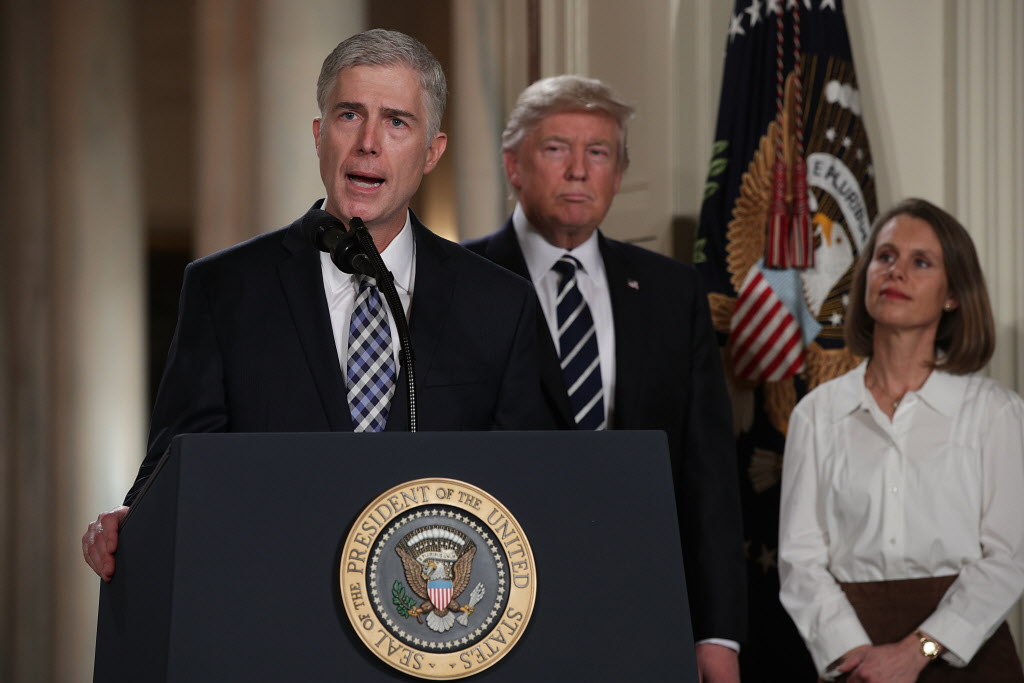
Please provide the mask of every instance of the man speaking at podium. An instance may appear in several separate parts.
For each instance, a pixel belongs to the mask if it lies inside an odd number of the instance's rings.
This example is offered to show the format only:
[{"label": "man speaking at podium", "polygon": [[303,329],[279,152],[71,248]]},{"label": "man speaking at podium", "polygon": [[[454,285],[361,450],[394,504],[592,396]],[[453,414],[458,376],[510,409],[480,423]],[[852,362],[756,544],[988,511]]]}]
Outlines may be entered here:
[{"label": "man speaking at podium", "polygon": [[315,244],[311,232],[325,211],[348,225],[353,217],[362,218],[389,271],[410,321],[417,380],[417,421],[420,430],[536,429],[550,426],[538,380],[535,295],[526,281],[429,232],[408,209],[411,198],[445,151],[446,134],[439,132],[448,87],[439,63],[421,43],[402,33],[374,29],[343,40],[325,61],[316,86],[320,116],[313,121],[313,135],[327,197],[292,225],[196,261],[185,270],[177,326],[154,408],[147,454],[124,505],[99,516],[83,537],[83,552],[89,565],[106,581],[114,572],[119,523],[176,434],[205,432],[289,432],[406,430],[409,426],[395,321],[372,277],[343,274]]},{"label": "man speaking at podium", "polygon": [[634,110],[601,81],[575,76],[559,76],[536,81],[521,94],[501,138],[507,178],[518,200],[512,216],[499,232],[465,246],[535,283],[545,320],[540,323],[542,379],[546,397],[564,429],[664,429],[669,439],[698,667],[703,683],[739,682],[737,643],[745,637],[746,597],[739,496],[729,403],[706,298],[691,267],[637,247],[605,238],[597,229],[607,213],[628,164],[626,125]]}]

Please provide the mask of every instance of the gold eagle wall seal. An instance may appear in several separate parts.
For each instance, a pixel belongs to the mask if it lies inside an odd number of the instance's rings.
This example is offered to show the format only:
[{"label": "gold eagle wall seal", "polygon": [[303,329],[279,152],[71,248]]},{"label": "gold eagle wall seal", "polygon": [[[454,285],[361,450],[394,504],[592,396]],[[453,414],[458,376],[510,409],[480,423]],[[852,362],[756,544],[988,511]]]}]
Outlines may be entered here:
[{"label": "gold eagle wall seal", "polygon": [[534,605],[537,581],[533,555],[528,540],[512,514],[490,494],[468,483],[444,478],[426,478],[403,483],[380,495],[357,516],[343,547],[339,565],[340,592],[348,618],[365,646],[389,665],[412,676],[433,679],[455,679],[471,676],[493,665],[511,650],[527,627]]}]

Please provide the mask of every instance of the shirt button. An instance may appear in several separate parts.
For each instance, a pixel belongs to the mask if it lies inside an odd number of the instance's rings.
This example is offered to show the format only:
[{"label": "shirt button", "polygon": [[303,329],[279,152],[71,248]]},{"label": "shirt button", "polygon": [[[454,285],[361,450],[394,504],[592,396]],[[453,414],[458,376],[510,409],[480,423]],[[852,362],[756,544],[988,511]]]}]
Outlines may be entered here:
[{"label": "shirt button", "polygon": [[890,489],[893,494],[899,493],[897,492],[899,491],[898,487],[894,486]]}]

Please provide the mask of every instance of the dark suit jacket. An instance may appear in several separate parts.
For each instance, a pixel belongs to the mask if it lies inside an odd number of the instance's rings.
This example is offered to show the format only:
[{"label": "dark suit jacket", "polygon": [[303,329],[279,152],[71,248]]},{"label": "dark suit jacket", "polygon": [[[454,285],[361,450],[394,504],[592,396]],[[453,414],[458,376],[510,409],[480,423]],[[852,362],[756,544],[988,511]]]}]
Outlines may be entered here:
[{"label": "dark suit jacket", "polygon": [[[599,248],[605,265],[613,313],[616,354],[616,382],[613,423],[614,429],[653,429],[667,432],[674,476],[692,620],[696,640],[716,637],[742,641],[746,634],[746,581],[735,449],[731,419],[731,409],[707,301],[694,268],[680,262],[599,234]],[[561,429],[574,427],[553,340],[542,316],[538,319],[545,398],[557,413]],[[510,219],[498,233],[466,244],[468,248],[528,279],[530,274]]]},{"label": "dark suit jacket", "polygon": [[[189,264],[185,272],[176,330],[154,407],[148,452],[125,504],[129,504],[176,434],[204,432],[299,432],[352,430],[344,374],[336,350],[321,272],[320,256],[299,220],[289,226]],[[538,381],[536,326],[539,315],[535,295],[529,284],[462,248],[431,233],[413,216],[416,266],[410,324],[417,385],[417,415],[419,431],[510,429],[537,429],[551,426]],[[386,428],[395,431],[408,429],[407,402],[403,375],[399,377]]]}]

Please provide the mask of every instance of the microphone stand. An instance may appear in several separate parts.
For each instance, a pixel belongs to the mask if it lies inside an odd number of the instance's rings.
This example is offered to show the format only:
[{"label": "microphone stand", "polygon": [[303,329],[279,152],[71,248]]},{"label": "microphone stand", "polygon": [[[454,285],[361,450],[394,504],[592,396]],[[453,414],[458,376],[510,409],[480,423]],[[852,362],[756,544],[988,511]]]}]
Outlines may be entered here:
[{"label": "microphone stand", "polygon": [[395,321],[400,344],[400,362],[405,372],[408,404],[409,432],[417,432],[417,420],[414,361],[408,322],[393,280],[393,275],[386,267],[366,226],[360,218],[354,216],[350,222],[350,229],[346,231],[343,223],[326,211],[318,211],[313,219],[317,222],[311,234],[314,242],[321,251],[330,253],[332,261],[341,271],[352,274],[357,273],[373,277],[382,293]]}]

